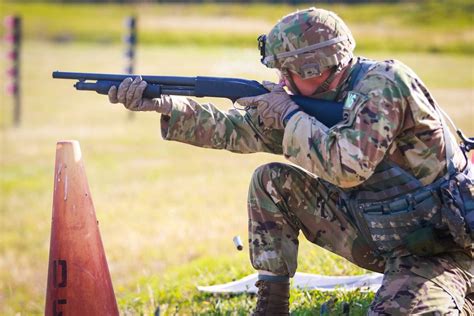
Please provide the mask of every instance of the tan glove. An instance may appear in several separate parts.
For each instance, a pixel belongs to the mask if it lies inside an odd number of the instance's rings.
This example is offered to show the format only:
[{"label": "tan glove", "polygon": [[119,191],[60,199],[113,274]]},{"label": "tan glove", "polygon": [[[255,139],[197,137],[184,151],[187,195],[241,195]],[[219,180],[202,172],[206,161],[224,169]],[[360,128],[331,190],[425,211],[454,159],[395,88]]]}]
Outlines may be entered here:
[{"label": "tan glove", "polygon": [[124,79],[119,86],[118,89],[114,86],[111,87],[108,92],[109,101],[112,103],[122,103],[128,109],[132,111],[154,111],[168,115],[171,113],[172,103],[171,97],[166,95],[162,95],[161,98],[157,98],[151,99],[142,97],[147,85],[146,81],[142,80],[140,75],[133,80],[129,78]]},{"label": "tan glove", "polygon": [[299,106],[291,100],[290,96],[286,92],[281,85],[266,81],[263,82],[264,87],[270,91],[269,93],[253,97],[247,97],[238,99],[236,102],[243,107],[251,106],[257,106],[257,112],[263,124],[266,128],[277,129],[284,129],[286,124],[285,120],[289,114],[291,115],[299,111]]}]

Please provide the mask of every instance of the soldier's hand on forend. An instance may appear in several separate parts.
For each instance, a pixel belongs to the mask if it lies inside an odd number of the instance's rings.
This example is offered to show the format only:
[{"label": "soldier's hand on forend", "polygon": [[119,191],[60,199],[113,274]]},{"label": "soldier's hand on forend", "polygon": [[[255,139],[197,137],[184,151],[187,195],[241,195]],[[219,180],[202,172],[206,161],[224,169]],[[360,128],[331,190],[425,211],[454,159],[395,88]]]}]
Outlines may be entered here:
[{"label": "soldier's hand on forend", "polygon": [[293,101],[281,85],[266,81],[263,82],[264,87],[270,91],[269,93],[253,97],[249,97],[241,98],[236,101],[240,105],[245,107],[250,106],[257,106],[257,112],[263,124],[266,128],[279,129],[284,129],[286,122],[284,122],[285,118],[290,114],[297,112],[299,110],[299,106]]},{"label": "soldier's hand on forend", "polygon": [[109,101],[112,103],[121,103],[128,109],[132,111],[155,111],[164,114],[169,114],[171,111],[171,97],[162,95],[161,98],[147,99],[149,98],[143,98],[143,93],[147,86],[147,82],[143,80],[140,75],[133,80],[132,78],[127,78],[123,80],[117,89],[115,85],[111,87],[108,92]]}]

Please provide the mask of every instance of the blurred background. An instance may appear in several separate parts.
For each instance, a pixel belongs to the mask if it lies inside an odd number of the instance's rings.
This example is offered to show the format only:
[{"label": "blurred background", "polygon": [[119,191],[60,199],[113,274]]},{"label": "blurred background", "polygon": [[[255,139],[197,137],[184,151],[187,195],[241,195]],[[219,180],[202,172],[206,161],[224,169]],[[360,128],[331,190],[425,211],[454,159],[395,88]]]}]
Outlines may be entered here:
[{"label": "blurred background", "polygon": [[[124,73],[132,66],[135,73],[162,75],[194,76],[199,75],[237,77],[260,80],[277,80],[275,73],[260,64],[256,41],[258,35],[268,32],[279,18],[297,9],[318,6],[335,11],[347,22],[357,41],[356,54],[378,59],[399,59],[415,70],[431,90],[438,101],[467,135],[474,136],[474,31],[473,27],[474,3],[468,0],[438,1],[268,1],[217,2],[209,1],[59,1],[41,2],[0,0],[1,35],[0,52],[0,315],[30,315],[43,314],[48,262],[55,147],[57,140],[74,139],[80,142],[114,287],[122,315],[152,314],[159,308],[161,314],[247,314],[253,304],[253,298],[243,295],[224,297],[199,293],[194,286],[228,282],[253,272],[248,259],[246,196],[252,172],[257,166],[272,161],[283,161],[280,157],[266,154],[239,155],[162,141],[159,130],[159,114],[137,113],[131,117],[120,105],[109,104],[106,96],[74,90],[72,81],[51,79],[51,72],[55,70],[67,71]],[[332,275],[362,274],[366,272],[342,259],[301,240],[299,271]],[[292,308],[298,316],[319,313],[319,306],[333,296],[351,303],[352,315],[364,314],[373,294],[357,292],[328,294],[295,290],[292,294]],[[10,33],[13,15],[21,17],[22,29],[18,54],[11,53],[15,45]],[[132,63],[130,59],[129,19],[136,18],[136,49]],[[234,235],[241,235],[245,249],[238,253],[231,241]],[[210,100],[223,109],[233,106],[227,100]],[[17,57],[19,83],[13,82],[15,57]],[[19,103],[22,109],[15,115],[15,107]]]}]

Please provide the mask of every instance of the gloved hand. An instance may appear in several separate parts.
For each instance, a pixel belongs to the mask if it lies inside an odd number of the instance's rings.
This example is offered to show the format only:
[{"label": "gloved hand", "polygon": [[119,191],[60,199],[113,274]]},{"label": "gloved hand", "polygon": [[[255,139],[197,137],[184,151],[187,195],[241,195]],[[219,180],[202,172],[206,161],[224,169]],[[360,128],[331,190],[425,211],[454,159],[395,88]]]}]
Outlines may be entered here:
[{"label": "gloved hand", "polygon": [[111,87],[108,92],[109,101],[112,103],[122,103],[128,109],[132,111],[155,111],[167,115],[171,113],[172,101],[170,96],[164,95],[159,98],[150,99],[148,98],[143,98],[143,92],[147,86],[147,82],[142,80],[140,75],[133,80],[129,78],[124,79],[119,86],[118,89],[114,86]]},{"label": "gloved hand", "polygon": [[285,118],[290,114],[294,114],[299,110],[299,106],[291,100],[290,96],[286,92],[281,84],[277,84],[266,81],[263,82],[264,87],[270,91],[269,93],[253,97],[246,97],[238,99],[236,102],[243,107],[252,106],[257,106],[257,112],[263,124],[266,128],[277,129],[284,129],[286,122],[284,122]]}]

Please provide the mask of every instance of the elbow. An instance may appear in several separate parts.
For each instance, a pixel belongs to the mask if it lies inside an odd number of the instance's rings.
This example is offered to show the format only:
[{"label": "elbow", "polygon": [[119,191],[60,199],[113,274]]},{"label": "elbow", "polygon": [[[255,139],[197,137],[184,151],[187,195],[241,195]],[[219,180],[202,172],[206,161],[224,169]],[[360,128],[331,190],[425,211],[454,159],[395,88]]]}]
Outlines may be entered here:
[{"label": "elbow", "polygon": [[339,187],[344,189],[348,189],[356,187],[364,182],[365,180],[358,177],[351,177],[349,178],[345,178],[341,180],[339,180],[339,183],[335,184]]},{"label": "elbow", "polygon": [[344,171],[342,172],[340,177],[339,177],[337,183],[335,185],[339,186],[340,188],[347,189],[356,187],[362,184],[373,174],[374,170],[367,170],[369,169],[361,170],[357,170],[357,171],[352,169],[346,170],[349,168],[343,166]]},{"label": "elbow", "polygon": [[370,160],[369,156],[370,157],[374,158],[374,155],[364,154],[362,152],[355,151],[349,152],[339,156],[339,164],[337,164],[338,169],[336,173],[339,180],[338,186],[342,188],[353,188],[362,184],[373,175],[377,164]]}]

